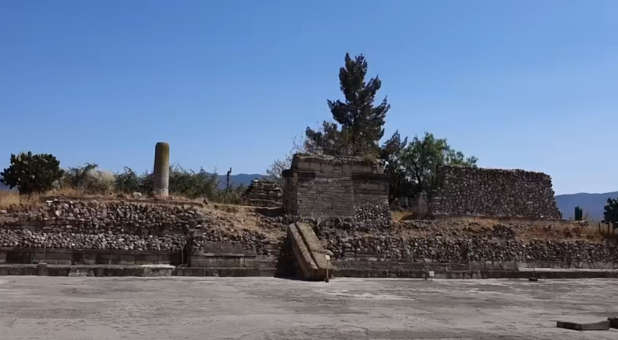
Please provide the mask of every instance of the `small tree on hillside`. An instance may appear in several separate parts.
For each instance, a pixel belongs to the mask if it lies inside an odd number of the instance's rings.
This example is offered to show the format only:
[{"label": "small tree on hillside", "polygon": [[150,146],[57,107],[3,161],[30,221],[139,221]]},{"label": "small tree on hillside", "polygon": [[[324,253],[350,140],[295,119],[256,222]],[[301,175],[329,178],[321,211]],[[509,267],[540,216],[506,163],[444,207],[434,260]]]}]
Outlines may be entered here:
[{"label": "small tree on hillside", "polygon": [[0,174],[2,183],[7,184],[10,188],[17,187],[21,194],[29,194],[48,191],[52,188],[55,181],[59,180],[62,176],[63,172],[60,168],[60,163],[52,154],[33,154],[30,151],[26,153],[21,153],[17,155],[11,154],[9,167],[5,169]]},{"label": "small tree on hillside", "polygon": [[607,223],[608,222],[618,223],[618,198],[614,199],[608,198],[607,203],[604,208],[604,219]]},{"label": "small tree on hillside", "polygon": [[328,100],[328,105],[336,123],[324,121],[321,130],[315,131],[310,128],[306,128],[306,148],[308,152],[336,155],[367,156],[377,156],[379,152],[379,141],[382,137],[384,132],[383,128],[386,114],[390,108],[386,98],[377,106],[373,104],[377,92],[381,86],[381,80],[376,76],[365,83],[365,77],[367,73],[367,63],[363,55],[357,56],[353,59],[346,53],[344,67],[340,68],[339,75],[340,87],[345,97],[344,101],[338,100],[334,101]]}]

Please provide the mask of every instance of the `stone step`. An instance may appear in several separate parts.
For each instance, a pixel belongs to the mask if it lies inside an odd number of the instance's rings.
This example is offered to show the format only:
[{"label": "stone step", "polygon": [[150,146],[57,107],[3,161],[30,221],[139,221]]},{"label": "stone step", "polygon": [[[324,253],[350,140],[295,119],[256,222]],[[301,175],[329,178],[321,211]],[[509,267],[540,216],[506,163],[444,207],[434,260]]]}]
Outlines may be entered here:
[{"label": "stone step", "polygon": [[288,228],[288,235],[294,256],[300,270],[300,275],[302,279],[311,280],[326,280],[331,274],[333,269],[327,256],[327,252],[322,246],[317,236],[309,224],[299,223],[290,224]]}]

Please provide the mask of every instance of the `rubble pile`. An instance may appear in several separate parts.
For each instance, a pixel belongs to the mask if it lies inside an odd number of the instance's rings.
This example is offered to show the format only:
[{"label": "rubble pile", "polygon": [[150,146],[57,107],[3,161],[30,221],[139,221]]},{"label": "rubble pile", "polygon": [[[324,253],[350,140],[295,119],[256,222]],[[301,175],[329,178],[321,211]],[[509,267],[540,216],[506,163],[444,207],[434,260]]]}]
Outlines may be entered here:
[{"label": "rubble pile", "polygon": [[391,216],[388,204],[386,203],[366,203],[355,208],[353,220],[354,225],[363,229],[368,229],[372,228],[377,229],[388,229],[391,225]]}]

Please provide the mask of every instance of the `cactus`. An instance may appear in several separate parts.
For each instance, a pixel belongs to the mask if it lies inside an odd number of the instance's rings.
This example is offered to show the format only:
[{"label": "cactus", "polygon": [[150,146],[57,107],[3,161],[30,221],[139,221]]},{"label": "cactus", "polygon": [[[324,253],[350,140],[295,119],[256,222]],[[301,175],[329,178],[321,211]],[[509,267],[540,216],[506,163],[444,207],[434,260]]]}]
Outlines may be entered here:
[{"label": "cactus", "polygon": [[581,207],[577,206],[574,209],[574,220],[579,221],[581,221],[583,218],[583,209]]},{"label": "cactus", "polygon": [[164,142],[157,142],[155,149],[155,156],[153,174],[153,192],[154,196],[164,198],[168,196],[169,192],[169,144]]}]

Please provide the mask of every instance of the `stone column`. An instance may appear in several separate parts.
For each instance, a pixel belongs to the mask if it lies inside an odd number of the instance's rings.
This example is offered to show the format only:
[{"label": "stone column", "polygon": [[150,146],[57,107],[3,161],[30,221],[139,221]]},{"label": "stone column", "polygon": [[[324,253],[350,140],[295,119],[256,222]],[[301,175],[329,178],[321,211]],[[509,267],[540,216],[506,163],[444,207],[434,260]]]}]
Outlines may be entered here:
[{"label": "stone column", "polygon": [[153,193],[155,197],[166,198],[169,192],[168,188],[169,184],[169,144],[164,142],[157,142],[155,149],[155,155],[153,175]]}]

